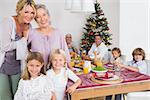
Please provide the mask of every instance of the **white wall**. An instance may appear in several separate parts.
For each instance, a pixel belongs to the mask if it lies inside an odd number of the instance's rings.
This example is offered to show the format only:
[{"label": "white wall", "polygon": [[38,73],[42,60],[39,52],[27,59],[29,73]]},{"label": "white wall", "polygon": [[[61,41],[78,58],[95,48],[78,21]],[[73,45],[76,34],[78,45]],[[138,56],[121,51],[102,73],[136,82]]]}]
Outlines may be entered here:
[{"label": "white wall", "polygon": [[[132,58],[131,54],[134,48],[140,47],[144,49],[147,55],[149,56],[150,52],[150,41],[149,30],[149,19],[150,17],[148,11],[148,0],[120,0],[120,32],[119,45],[125,55],[127,55],[128,60],[130,60]],[[148,57],[146,58],[150,59]]]},{"label": "white wall", "polygon": [[1,0],[0,3],[0,21],[5,17],[7,17],[11,15],[15,15],[16,13],[16,2],[18,1],[14,0],[7,0],[9,1],[5,0]]}]

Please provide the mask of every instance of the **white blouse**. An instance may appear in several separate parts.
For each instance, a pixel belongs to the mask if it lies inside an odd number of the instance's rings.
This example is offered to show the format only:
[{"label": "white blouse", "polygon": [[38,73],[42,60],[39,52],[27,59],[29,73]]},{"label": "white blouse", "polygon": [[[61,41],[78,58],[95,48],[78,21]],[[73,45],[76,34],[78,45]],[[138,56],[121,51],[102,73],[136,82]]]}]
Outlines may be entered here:
[{"label": "white blouse", "polygon": [[19,84],[18,89],[14,97],[14,100],[51,100],[52,95],[52,91],[53,93],[54,91],[53,85],[50,79],[48,79],[46,75],[40,75],[40,76],[34,79],[26,80],[21,79],[19,82]]},{"label": "white blouse", "polygon": [[47,73],[48,76],[51,77],[52,80],[54,85],[54,88],[57,100],[64,100],[65,98],[64,99],[65,95],[65,92],[68,80],[69,79],[73,81],[74,82],[75,82],[80,78],[75,74],[68,68],[62,68],[60,73],[59,74],[55,74],[54,70],[52,69],[48,70]]},{"label": "white blouse", "polygon": [[106,59],[108,55],[108,49],[106,45],[102,42],[102,43],[97,47],[95,43],[93,43],[91,48],[88,53],[89,56],[94,56],[94,53],[92,52],[96,51],[97,53],[97,58],[99,58]]},{"label": "white blouse", "polygon": [[113,63],[115,62],[113,61],[116,61],[122,64],[126,64],[126,56],[124,55],[122,55],[116,59],[112,56],[114,55],[111,55],[110,62]]},{"label": "white blouse", "polygon": [[[15,21],[13,17],[10,17],[6,18],[0,22],[0,68],[1,66],[4,61],[5,53],[9,51],[11,51],[16,49],[16,60],[25,60],[27,53],[27,39],[24,37],[23,37],[17,41],[13,41],[15,40],[16,33],[17,35],[16,30],[16,25]],[[20,66],[22,67],[25,65]]]},{"label": "white blouse", "polygon": [[147,71],[148,69],[146,68],[148,68],[145,60],[140,61],[136,62],[132,60],[132,61],[127,62],[128,66],[132,66],[138,68],[140,73],[144,74],[148,74]]}]

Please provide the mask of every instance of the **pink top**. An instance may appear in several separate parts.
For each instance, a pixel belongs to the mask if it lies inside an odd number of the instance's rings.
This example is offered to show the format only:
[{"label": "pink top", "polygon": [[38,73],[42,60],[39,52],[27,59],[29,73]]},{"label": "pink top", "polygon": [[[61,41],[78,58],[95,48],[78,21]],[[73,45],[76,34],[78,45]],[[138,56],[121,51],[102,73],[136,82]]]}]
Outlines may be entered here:
[{"label": "pink top", "polygon": [[48,35],[44,35],[38,31],[36,30],[38,29],[33,29],[29,34],[28,40],[28,44],[31,43],[31,51],[38,52],[42,53],[43,55],[43,57],[46,65],[48,63],[48,59],[50,58],[48,58],[50,54],[53,49],[62,49],[66,52],[67,58],[67,62],[70,62],[70,56],[69,52],[64,36],[60,30],[56,29],[54,30],[56,31],[52,31],[54,32]]}]

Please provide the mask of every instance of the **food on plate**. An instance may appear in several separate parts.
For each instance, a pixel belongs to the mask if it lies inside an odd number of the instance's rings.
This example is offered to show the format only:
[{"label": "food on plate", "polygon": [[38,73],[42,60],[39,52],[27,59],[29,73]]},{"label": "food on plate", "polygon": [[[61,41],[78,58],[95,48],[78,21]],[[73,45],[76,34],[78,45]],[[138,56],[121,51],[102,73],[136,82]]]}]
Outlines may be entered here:
[{"label": "food on plate", "polygon": [[96,73],[104,73],[108,71],[106,68],[102,67],[96,67],[92,68],[92,71]]},{"label": "food on plate", "polygon": [[103,67],[103,64],[101,60],[100,59],[96,59],[95,58],[94,63],[97,67]]},{"label": "food on plate", "polygon": [[75,67],[83,68],[84,63],[85,62],[81,60],[78,64],[75,65]]},{"label": "food on plate", "polygon": [[114,74],[113,73],[109,73],[107,72],[102,74],[96,73],[92,73],[92,77],[96,78],[101,77],[106,78],[110,78],[114,76]]},{"label": "food on plate", "polygon": [[97,80],[102,80],[109,81],[112,80],[110,81],[114,80],[118,80],[119,78],[119,76],[112,74],[114,73],[109,73],[107,72],[103,74],[92,73],[92,77],[96,79]]},{"label": "food on plate", "polygon": [[100,71],[108,70],[106,68],[102,67],[96,67],[94,68],[93,69],[93,70]]},{"label": "food on plate", "polygon": [[71,61],[70,64],[71,67],[74,67],[75,66],[75,62],[73,61]]}]

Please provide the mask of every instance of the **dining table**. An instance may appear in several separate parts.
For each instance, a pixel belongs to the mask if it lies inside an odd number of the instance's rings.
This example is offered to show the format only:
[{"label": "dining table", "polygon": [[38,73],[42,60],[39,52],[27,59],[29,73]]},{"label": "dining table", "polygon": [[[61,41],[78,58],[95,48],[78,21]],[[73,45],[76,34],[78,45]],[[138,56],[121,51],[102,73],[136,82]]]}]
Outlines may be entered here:
[{"label": "dining table", "polygon": [[[140,91],[150,90],[150,76],[137,72],[132,71],[124,68],[124,69],[121,70],[117,72],[110,72],[119,75],[120,78],[121,76],[122,81],[117,83],[108,84],[95,82],[91,80],[91,76],[90,76],[92,72],[88,73],[89,74],[84,74],[78,75],[82,81],[82,83],[76,90],[72,95],[71,93],[71,100],[78,100],[92,98],[104,96],[119,94],[122,94],[131,92]],[[68,85],[72,85],[73,83],[74,82],[70,81],[69,80]]]}]

